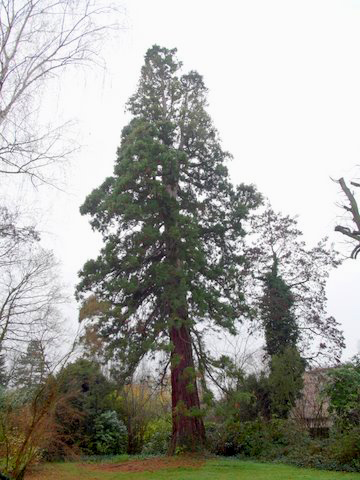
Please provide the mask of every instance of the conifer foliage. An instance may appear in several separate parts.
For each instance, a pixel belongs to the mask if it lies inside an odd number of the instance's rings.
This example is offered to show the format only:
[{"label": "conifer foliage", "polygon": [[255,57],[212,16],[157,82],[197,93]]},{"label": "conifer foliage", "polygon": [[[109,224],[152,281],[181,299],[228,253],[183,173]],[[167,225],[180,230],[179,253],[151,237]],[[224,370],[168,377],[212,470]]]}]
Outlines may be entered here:
[{"label": "conifer foliage", "polygon": [[242,223],[250,209],[258,205],[260,198],[252,186],[232,186],[225,163],[231,156],[221,148],[217,133],[207,112],[206,90],[202,77],[194,71],[181,75],[181,64],[176,58],[176,51],[153,46],[146,54],[137,91],[127,103],[133,118],[123,130],[113,175],[87,197],[81,209],[81,214],[90,214],[92,227],[103,234],[104,245],[97,259],[88,261],[80,273],[81,279],[77,290],[79,298],[86,298],[92,292],[103,307],[92,314],[98,332],[105,340],[110,355],[117,360],[124,376],[131,375],[139,361],[148,353],[162,351],[168,355],[171,372],[173,429],[170,453],[179,448],[193,449],[204,444],[205,434],[197,385],[195,342],[201,342],[206,323],[212,328],[221,327],[234,333],[235,323],[244,307],[241,293],[239,240],[244,234]]}]

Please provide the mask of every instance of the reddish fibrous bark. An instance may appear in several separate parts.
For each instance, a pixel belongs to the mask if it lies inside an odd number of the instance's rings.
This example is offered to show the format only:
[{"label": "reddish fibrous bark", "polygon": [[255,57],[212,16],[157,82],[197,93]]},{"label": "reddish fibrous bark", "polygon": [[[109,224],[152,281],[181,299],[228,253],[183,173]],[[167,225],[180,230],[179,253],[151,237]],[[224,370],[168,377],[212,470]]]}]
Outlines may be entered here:
[{"label": "reddish fibrous bark", "polygon": [[172,436],[169,448],[169,454],[172,455],[176,452],[177,447],[192,451],[200,450],[204,447],[205,441],[205,430],[202,418],[199,414],[200,410],[200,403],[196,380],[191,337],[188,327],[184,324],[179,327],[172,327],[170,331],[170,337],[173,348],[171,359],[172,408],[172,413],[173,425]]},{"label": "reddish fibrous bark", "polygon": [[[181,282],[182,262],[180,258],[181,242],[173,235],[172,230],[177,227],[177,208],[172,211],[168,211],[165,216],[166,247],[169,264],[173,266],[174,273],[169,282],[169,302],[167,309],[170,328],[169,334],[172,347],[171,360],[172,412],[172,436],[168,452],[170,456],[175,454],[178,448],[188,451],[196,451],[201,450],[205,443],[205,427],[200,412],[200,403],[196,379],[192,347],[192,340],[188,324],[188,315],[186,295],[182,292]],[[170,167],[168,177],[163,180],[170,198],[176,203],[178,199],[179,182],[175,169]],[[178,305],[174,307],[175,298]]]}]

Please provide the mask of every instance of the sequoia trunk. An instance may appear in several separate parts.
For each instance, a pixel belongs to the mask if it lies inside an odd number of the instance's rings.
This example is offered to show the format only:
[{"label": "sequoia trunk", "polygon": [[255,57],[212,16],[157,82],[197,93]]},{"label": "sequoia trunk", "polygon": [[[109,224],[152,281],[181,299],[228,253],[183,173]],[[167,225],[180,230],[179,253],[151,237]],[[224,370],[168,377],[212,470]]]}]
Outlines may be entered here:
[{"label": "sequoia trunk", "polygon": [[[203,448],[205,441],[205,429],[201,414],[192,349],[192,340],[190,334],[186,294],[183,287],[184,273],[181,257],[182,243],[178,224],[179,212],[178,196],[179,184],[179,169],[178,160],[176,156],[172,161],[167,163],[167,167],[164,171],[164,184],[170,200],[164,212],[166,254],[171,273],[168,278],[167,291],[167,305],[166,310],[168,314],[170,340],[172,345],[171,362],[172,408],[172,436],[169,451],[170,455],[175,454],[177,449],[188,451],[193,451]],[[168,140],[169,146],[172,141]]]},{"label": "sequoia trunk", "polygon": [[205,430],[203,421],[200,412],[200,404],[196,380],[196,375],[192,351],[192,345],[190,333],[187,326],[183,324],[179,327],[172,327],[170,331],[170,337],[173,347],[171,359],[172,408],[172,424],[173,428],[171,441],[169,449],[169,454],[175,454],[177,448],[192,451],[198,450],[203,448],[205,443]]}]

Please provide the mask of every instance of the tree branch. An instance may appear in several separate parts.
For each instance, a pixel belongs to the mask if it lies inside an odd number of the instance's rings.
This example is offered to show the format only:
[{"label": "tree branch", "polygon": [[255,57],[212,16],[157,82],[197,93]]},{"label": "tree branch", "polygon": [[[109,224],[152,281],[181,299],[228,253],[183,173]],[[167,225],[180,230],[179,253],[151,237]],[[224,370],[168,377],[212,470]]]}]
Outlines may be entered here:
[{"label": "tree branch", "polygon": [[[355,259],[360,251],[360,214],[357,202],[354,195],[348,187],[344,179],[345,178],[340,178],[337,182],[346,196],[350,206],[343,206],[352,216],[352,220],[357,228],[356,230],[352,230],[348,227],[337,225],[334,230],[344,235],[354,240],[358,243],[353,250],[351,254],[351,258]],[[357,182],[351,182],[351,184],[357,187],[360,186]]]}]

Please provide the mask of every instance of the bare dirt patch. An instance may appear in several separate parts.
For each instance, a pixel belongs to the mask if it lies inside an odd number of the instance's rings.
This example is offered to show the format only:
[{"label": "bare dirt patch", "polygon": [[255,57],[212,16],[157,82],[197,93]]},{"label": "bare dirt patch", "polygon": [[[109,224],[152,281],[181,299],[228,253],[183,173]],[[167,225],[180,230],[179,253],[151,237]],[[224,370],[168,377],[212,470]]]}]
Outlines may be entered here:
[{"label": "bare dirt patch", "polygon": [[192,468],[199,468],[204,465],[206,459],[195,457],[178,456],[180,457],[157,457],[141,460],[132,460],[117,464],[83,465],[82,466],[93,471],[120,472],[128,473],[131,472],[141,472],[145,471],[152,472],[163,469]]}]

